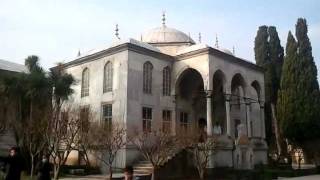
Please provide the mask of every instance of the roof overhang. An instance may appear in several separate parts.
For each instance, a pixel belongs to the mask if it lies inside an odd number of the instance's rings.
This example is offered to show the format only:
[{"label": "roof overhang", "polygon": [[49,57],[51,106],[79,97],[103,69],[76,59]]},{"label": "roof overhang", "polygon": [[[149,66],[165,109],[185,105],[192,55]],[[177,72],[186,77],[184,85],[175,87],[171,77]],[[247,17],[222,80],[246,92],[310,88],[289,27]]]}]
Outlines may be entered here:
[{"label": "roof overhang", "polygon": [[[77,58],[69,62],[63,64],[63,68],[67,68],[85,63],[99,59],[108,56],[125,51],[131,51],[150,56],[160,59],[166,60],[173,61],[175,58],[169,55],[160,52],[154,51],[144,47],[131,43],[124,43],[113,47],[111,47],[89,55]],[[51,67],[53,68],[57,67],[56,65],[55,67]]]},{"label": "roof overhang", "polygon": [[241,58],[228,54],[218,50],[211,47],[207,47],[205,48],[204,48],[188,52],[175,56],[175,57],[178,61],[181,60],[187,59],[193,57],[206,54],[211,55],[222,58],[227,61],[247,67],[264,73],[265,69],[253,63]]}]

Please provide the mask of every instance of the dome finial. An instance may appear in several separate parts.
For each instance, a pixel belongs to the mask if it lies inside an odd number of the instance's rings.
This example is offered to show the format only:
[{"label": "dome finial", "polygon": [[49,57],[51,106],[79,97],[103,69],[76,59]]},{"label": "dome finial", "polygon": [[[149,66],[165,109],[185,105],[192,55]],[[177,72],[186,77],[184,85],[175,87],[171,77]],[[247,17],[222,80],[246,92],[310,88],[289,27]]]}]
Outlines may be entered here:
[{"label": "dome finial", "polygon": [[235,46],[233,46],[232,53],[234,56],[235,54]]},{"label": "dome finial", "polygon": [[115,32],[115,36],[116,36],[118,40],[120,40],[119,33],[119,31],[118,24],[116,24]]},{"label": "dome finial", "polygon": [[165,20],[166,22],[166,18],[165,15],[166,17],[165,12],[164,10],[162,13],[162,23],[163,27],[166,27]]},{"label": "dome finial", "polygon": [[201,32],[199,32],[199,38],[198,36],[199,40],[198,38],[199,43],[201,43]]},{"label": "dome finial", "polygon": [[78,49],[78,54],[77,55],[78,57],[82,55],[81,54],[80,49]]},{"label": "dome finial", "polygon": [[218,37],[216,33],[216,38],[215,47],[218,48],[219,48],[218,39]]}]

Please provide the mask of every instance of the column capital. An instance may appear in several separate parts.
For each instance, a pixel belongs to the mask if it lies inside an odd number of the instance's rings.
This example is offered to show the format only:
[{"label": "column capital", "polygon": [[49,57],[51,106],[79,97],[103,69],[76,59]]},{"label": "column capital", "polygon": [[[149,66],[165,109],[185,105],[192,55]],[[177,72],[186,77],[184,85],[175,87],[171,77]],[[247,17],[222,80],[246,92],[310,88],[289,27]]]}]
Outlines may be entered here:
[{"label": "column capital", "polygon": [[233,95],[229,94],[225,94],[224,96],[226,101],[231,101],[231,96]]},{"label": "column capital", "polygon": [[209,90],[208,89],[204,90],[205,93],[207,98],[211,98],[212,94],[213,94],[213,90]]},{"label": "column capital", "polygon": [[251,103],[251,99],[246,97],[244,99],[246,105],[250,105]]},{"label": "column capital", "polygon": [[260,100],[259,101],[260,107],[262,110],[265,106],[265,102]]}]

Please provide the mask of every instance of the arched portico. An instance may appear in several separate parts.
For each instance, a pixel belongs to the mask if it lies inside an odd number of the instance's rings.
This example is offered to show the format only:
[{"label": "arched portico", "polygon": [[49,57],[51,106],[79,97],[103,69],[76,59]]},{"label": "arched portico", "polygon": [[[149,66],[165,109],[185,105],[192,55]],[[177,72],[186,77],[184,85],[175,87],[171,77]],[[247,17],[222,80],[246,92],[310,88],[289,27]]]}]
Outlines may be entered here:
[{"label": "arched portico", "polygon": [[239,123],[244,124],[247,130],[247,134],[249,137],[249,132],[248,128],[250,124],[251,123],[247,121],[250,119],[250,104],[245,97],[247,96],[247,86],[246,82],[244,78],[241,73],[238,73],[234,74],[231,80],[231,93],[229,98],[230,102],[230,111],[232,122],[230,122],[230,123],[233,128],[233,133],[230,132],[231,135],[235,137],[238,135],[236,134]]},{"label": "arched portico", "polygon": [[214,74],[212,80],[212,88],[213,86],[212,95],[212,103],[214,127],[215,126],[221,127],[221,133],[224,133],[228,131],[228,122],[227,113],[228,109],[226,109],[226,100],[225,96],[226,92],[226,77],[222,70],[216,70]]},{"label": "arched portico", "polygon": [[191,68],[186,68],[181,72],[176,81],[175,87],[176,103],[176,111],[177,115],[176,116],[178,120],[178,125],[176,130],[180,131],[191,130],[192,127],[197,127],[201,121],[202,124],[204,119],[206,119],[206,106],[204,88],[204,81],[200,72],[195,69]]},{"label": "arched portico", "polygon": [[[264,102],[262,99],[262,91],[260,83],[256,80],[255,80],[251,82],[252,92],[252,98],[258,100],[252,104],[252,110],[253,116],[258,117],[260,118],[256,118],[260,120],[258,124],[258,122],[255,122],[255,124],[254,128],[257,132],[254,133],[255,136],[259,136],[264,139],[265,137],[265,129],[264,110]],[[259,131],[261,133],[258,133],[258,129]]]}]

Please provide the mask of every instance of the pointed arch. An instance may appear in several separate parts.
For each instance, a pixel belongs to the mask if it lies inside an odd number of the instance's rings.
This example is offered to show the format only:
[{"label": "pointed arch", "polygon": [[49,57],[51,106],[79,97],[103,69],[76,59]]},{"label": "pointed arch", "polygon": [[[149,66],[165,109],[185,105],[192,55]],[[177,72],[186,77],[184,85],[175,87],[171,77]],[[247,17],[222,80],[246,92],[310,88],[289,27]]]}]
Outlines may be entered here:
[{"label": "pointed arch", "polygon": [[246,95],[246,83],[243,77],[240,73],[236,73],[232,78],[231,83],[231,93],[232,95],[231,100],[231,104],[235,105],[232,107],[236,107],[236,109],[240,109],[241,105],[243,102]]},{"label": "pointed arch", "polygon": [[256,80],[254,80],[251,84],[251,85],[256,91],[258,98],[259,102],[261,99],[261,88],[260,83]]},{"label": "pointed arch", "polygon": [[214,91],[218,89],[218,90],[222,89],[222,92],[225,92],[226,90],[226,78],[225,74],[222,70],[218,69],[219,70],[216,70],[213,76],[213,80],[212,78],[213,84],[213,89]]}]

